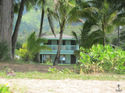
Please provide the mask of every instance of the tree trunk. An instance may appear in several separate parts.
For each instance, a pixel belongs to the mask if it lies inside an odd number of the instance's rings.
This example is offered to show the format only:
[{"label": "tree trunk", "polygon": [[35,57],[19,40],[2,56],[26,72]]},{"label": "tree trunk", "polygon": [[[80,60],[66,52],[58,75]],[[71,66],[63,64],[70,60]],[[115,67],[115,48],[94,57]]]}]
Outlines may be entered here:
[{"label": "tree trunk", "polygon": [[105,29],[106,25],[105,18],[105,14],[104,17],[102,25],[103,35],[103,46],[105,46],[106,41],[105,32],[106,32]]},{"label": "tree trunk", "polygon": [[65,18],[62,23],[61,25],[60,23],[60,35],[58,47],[57,52],[55,59],[53,63],[53,66],[57,65],[59,62],[60,58],[60,54],[61,46],[62,38],[65,26],[65,20],[66,22]]},{"label": "tree trunk", "polygon": [[60,59],[60,55],[61,45],[63,33],[63,30],[60,31],[60,36],[59,41],[57,53],[55,59],[53,63],[53,66],[57,65],[59,63]]},{"label": "tree trunk", "polygon": [[119,46],[120,40],[120,27],[118,25],[118,41],[117,45]]},{"label": "tree trunk", "polygon": [[[43,27],[44,18],[45,12],[44,8],[45,4],[45,0],[43,0],[42,9],[41,18],[40,29],[39,33],[38,38],[41,38]],[[34,61],[40,62],[40,53],[37,53],[36,56],[36,60]]]},{"label": "tree trunk", "polygon": [[45,12],[44,8],[45,4],[45,0],[43,0],[42,11],[41,16],[41,20],[40,27],[39,36],[38,37],[40,38],[42,34],[43,26],[43,24]]},{"label": "tree trunk", "polygon": [[103,37],[103,46],[105,46],[106,39],[105,36],[105,32],[102,34],[104,34]]},{"label": "tree trunk", "polygon": [[14,14],[13,9],[13,0],[0,0],[0,42],[6,42],[9,50],[8,55],[11,59],[12,58],[11,53],[11,37],[12,33],[13,21]]},{"label": "tree trunk", "polygon": [[22,0],[21,2],[19,11],[18,16],[14,30],[12,37],[12,57],[14,60],[15,51],[17,39],[20,25],[23,13],[25,0]]}]

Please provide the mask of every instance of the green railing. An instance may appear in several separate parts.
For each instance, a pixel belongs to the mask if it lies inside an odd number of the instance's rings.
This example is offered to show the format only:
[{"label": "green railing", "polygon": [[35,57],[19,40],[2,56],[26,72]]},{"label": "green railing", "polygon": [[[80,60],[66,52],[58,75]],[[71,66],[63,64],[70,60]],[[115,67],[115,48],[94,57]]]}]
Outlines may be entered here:
[{"label": "green railing", "polygon": [[[74,54],[75,49],[76,50],[79,50],[79,45],[61,45],[61,49],[60,54]],[[51,49],[52,50],[41,50],[40,54],[56,54],[57,52],[58,45],[45,45]]]},{"label": "green railing", "polygon": [[[77,45],[61,45],[61,50],[79,50],[79,46]],[[57,50],[58,46],[59,45],[45,45],[48,47],[52,49],[53,50]]]}]

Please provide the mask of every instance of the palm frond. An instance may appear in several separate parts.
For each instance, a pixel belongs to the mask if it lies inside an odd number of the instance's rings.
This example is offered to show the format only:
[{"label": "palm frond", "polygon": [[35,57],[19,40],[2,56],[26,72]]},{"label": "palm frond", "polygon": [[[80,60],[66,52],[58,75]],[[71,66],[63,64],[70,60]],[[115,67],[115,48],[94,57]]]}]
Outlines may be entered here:
[{"label": "palm frond", "polygon": [[77,43],[79,43],[79,39],[77,34],[75,33],[77,32],[72,31],[72,34],[76,40]]}]

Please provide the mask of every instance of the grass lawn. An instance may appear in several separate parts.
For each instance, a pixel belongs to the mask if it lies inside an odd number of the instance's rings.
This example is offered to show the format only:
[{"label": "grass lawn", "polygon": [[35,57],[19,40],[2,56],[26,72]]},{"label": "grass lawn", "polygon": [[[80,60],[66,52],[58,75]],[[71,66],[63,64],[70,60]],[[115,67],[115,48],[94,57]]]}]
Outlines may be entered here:
[{"label": "grass lawn", "polygon": [[[116,80],[114,81],[119,80],[125,80],[125,74],[118,74],[108,73],[92,74],[82,74],[82,75],[74,73],[69,74],[59,73],[61,72],[55,73],[48,73],[48,69],[49,67],[53,67],[53,66],[42,64],[25,64],[27,63],[23,64],[15,63],[7,62],[3,62],[1,63],[0,64],[0,78],[5,78],[12,79],[21,78],[36,79],[45,79],[56,80],[71,79],[86,80]],[[13,72],[17,75],[14,76],[7,76],[6,72],[5,71],[5,67],[6,67],[10,68],[16,72]],[[69,68],[67,69],[71,69],[75,66],[73,65],[60,65],[55,67],[60,70],[60,69]]]},{"label": "grass lawn", "polygon": [[73,73],[71,74],[54,73],[43,73],[35,71],[36,72],[15,72],[16,75],[14,76],[7,76],[5,72],[0,72],[0,78],[4,78],[13,79],[21,78],[22,80],[22,78],[35,79],[45,79],[56,80],[71,79],[86,80],[112,80],[114,81],[125,80],[125,75],[113,74],[85,74],[81,75]]}]

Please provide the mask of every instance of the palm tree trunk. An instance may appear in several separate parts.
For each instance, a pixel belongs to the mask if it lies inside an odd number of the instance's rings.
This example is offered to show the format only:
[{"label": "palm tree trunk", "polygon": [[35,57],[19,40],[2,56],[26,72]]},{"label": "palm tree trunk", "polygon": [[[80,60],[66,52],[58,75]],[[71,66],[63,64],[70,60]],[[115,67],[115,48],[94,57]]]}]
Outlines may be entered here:
[{"label": "palm tree trunk", "polygon": [[21,2],[19,11],[18,16],[14,30],[12,37],[12,57],[14,60],[15,51],[17,39],[20,25],[23,13],[25,0],[22,0]]},{"label": "palm tree trunk", "polygon": [[67,20],[64,19],[62,24],[60,24],[60,35],[58,47],[57,52],[55,59],[53,63],[53,66],[57,65],[59,63],[60,59],[60,54],[61,46],[62,38],[65,26],[65,21]]},{"label": "palm tree trunk", "polygon": [[57,65],[59,63],[60,59],[60,55],[61,45],[63,33],[63,30],[60,31],[60,35],[59,42],[57,52],[55,59],[53,63],[53,66]]},{"label": "palm tree trunk", "polygon": [[[40,28],[38,38],[41,38],[43,27],[44,18],[45,12],[44,5],[45,7],[45,0],[43,0],[42,8],[41,19]],[[40,62],[40,53],[37,53],[36,56],[36,60],[34,61],[39,62]]]}]

